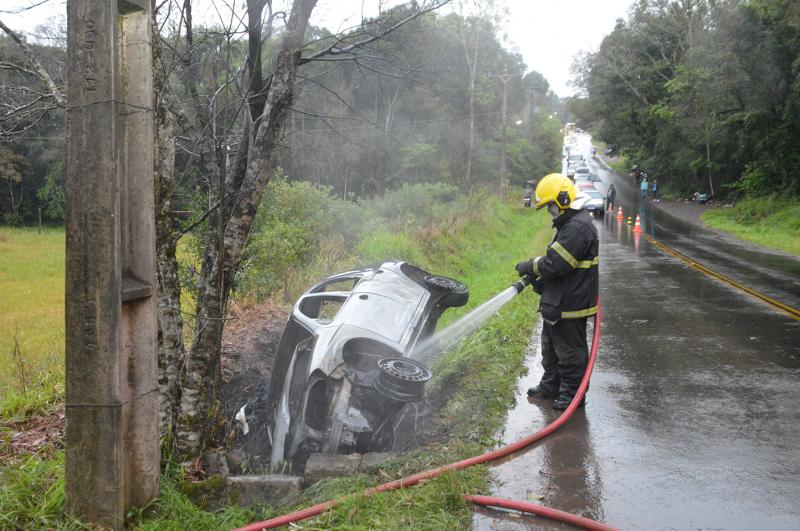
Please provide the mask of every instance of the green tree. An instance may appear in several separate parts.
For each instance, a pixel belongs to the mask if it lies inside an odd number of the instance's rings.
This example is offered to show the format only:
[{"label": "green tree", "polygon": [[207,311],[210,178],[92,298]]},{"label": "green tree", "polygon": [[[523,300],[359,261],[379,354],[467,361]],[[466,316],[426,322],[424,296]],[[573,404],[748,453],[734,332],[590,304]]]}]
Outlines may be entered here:
[{"label": "green tree", "polygon": [[22,169],[24,165],[24,160],[22,156],[16,153],[8,146],[0,145],[0,178],[6,186],[8,211],[4,214],[3,219],[6,224],[14,226],[21,222],[20,209],[24,196],[24,187]]},{"label": "green tree", "polygon": [[52,164],[45,179],[45,184],[38,190],[37,195],[44,207],[44,213],[47,218],[58,223],[63,223],[65,219],[65,188],[66,166],[63,159],[59,159]]}]

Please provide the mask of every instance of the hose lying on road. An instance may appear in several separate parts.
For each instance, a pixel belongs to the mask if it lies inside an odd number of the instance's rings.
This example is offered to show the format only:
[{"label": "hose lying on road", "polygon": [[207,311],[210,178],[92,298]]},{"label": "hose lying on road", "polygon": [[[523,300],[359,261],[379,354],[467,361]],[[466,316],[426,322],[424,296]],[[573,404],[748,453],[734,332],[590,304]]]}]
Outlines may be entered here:
[{"label": "hose lying on road", "polygon": [[532,503],[489,496],[469,495],[465,495],[464,499],[478,505],[489,507],[497,507],[529,513],[542,517],[558,521],[591,530],[602,531],[609,531],[614,529],[614,528],[587,518],[579,516],[563,511],[546,507]]},{"label": "hose lying on road", "polygon": [[[362,495],[366,496],[411,486],[425,480],[433,478],[447,471],[461,469],[495,460],[520,450],[546,437],[565,424],[579,406],[588,386],[595,362],[599,343],[601,316],[600,303],[595,317],[592,344],[586,371],[576,394],[568,408],[554,421],[540,430],[518,441],[489,452],[392,481],[364,490]],[[491,500],[514,505],[514,507],[507,507],[499,503],[490,503],[490,505],[511,508],[590,529],[607,530],[615,529],[601,523],[527,502],[517,502],[490,497],[476,496],[464,496],[469,501],[483,505],[482,501]],[[235,531],[255,531],[274,528],[319,515],[346,499],[356,495],[326,501],[308,508],[260,522],[252,523]]]}]

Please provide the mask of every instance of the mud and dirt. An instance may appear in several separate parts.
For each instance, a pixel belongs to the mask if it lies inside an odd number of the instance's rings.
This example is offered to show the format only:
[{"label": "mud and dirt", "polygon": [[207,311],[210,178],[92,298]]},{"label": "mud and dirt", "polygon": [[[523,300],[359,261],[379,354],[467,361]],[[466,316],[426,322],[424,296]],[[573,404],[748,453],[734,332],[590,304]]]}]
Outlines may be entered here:
[{"label": "mud and dirt", "polygon": [[[222,371],[222,396],[223,412],[227,428],[225,446],[227,450],[239,449],[244,452],[246,460],[251,467],[264,466],[269,456],[269,440],[267,432],[268,418],[266,408],[267,387],[280,338],[291,308],[267,302],[245,307],[232,305],[230,312],[235,318],[226,327],[221,361]],[[246,414],[247,434],[242,423],[236,421],[236,415],[244,405]]]},{"label": "mud and dirt", "polygon": [[63,407],[60,407],[46,414],[38,414],[21,419],[0,421],[0,466],[13,465],[23,458],[35,454],[45,457],[52,457],[55,452],[64,448],[64,422],[65,416]]}]

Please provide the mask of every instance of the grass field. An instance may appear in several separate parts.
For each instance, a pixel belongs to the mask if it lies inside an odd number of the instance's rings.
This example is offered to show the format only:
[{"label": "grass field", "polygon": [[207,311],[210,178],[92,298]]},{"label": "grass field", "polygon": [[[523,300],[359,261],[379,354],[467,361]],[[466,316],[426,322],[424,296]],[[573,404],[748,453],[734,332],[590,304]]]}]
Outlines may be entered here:
[{"label": "grass field", "polygon": [[715,209],[703,213],[701,220],[708,226],[731,234],[741,239],[791,254],[800,256],[800,199],[789,199],[779,196],[769,196],[741,200],[732,207]]},{"label": "grass field", "polygon": [[[430,424],[430,445],[394,459],[379,473],[359,475],[321,482],[305,492],[301,506],[360,491],[366,487],[469,456],[494,446],[508,407],[513,402],[517,379],[524,370],[524,357],[536,316],[536,296],[528,289],[434,366],[435,379],[429,386],[437,410]],[[514,263],[542,252],[551,234],[546,214],[485,198],[480,209],[463,222],[440,229],[431,227],[399,240],[396,233],[375,233],[357,249],[361,260],[373,260],[403,250],[432,271],[463,280],[471,288],[468,306],[445,314],[443,325],[508,287],[516,278]],[[483,466],[451,473],[401,492],[387,493],[365,498],[357,495],[320,517],[298,524],[303,528],[410,529],[453,529],[469,527],[472,512],[460,496],[465,493],[484,493],[488,488],[489,474]],[[53,460],[34,455],[20,466],[0,470],[0,481],[5,485],[0,495],[0,528],[7,524],[13,528],[82,528],[81,524],[64,513],[62,452]],[[173,530],[184,529],[226,529],[288,512],[290,507],[263,507],[252,509],[229,507],[212,512],[195,506],[184,492],[179,469],[168,463],[162,481],[161,497],[146,508],[129,512],[126,527],[133,529]],[[33,235],[24,232],[13,236],[21,239],[20,246],[31,245]],[[57,288],[59,297],[64,293],[60,270],[48,273],[62,282]],[[37,275],[27,277],[29,287],[41,285]],[[63,235],[53,232],[60,246],[63,265]],[[52,367],[62,368],[60,361]],[[42,367],[47,368],[45,355]]]},{"label": "grass field", "polygon": [[[53,387],[63,385],[64,359],[64,280],[65,234],[63,229],[44,229],[41,235],[34,229],[25,228],[13,229],[0,227],[0,336],[0,399],[10,392],[23,393],[23,371],[25,375],[25,392],[34,395],[44,390],[50,395]],[[14,355],[16,341],[22,361]]]}]

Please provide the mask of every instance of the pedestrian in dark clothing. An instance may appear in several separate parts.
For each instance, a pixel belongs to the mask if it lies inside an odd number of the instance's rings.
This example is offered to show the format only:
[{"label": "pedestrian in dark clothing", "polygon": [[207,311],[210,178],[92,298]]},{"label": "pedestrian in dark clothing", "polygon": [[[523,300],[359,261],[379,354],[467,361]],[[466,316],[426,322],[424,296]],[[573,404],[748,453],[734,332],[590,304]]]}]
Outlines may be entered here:
[{"label": "pedestrian in dark clothing", "polygon": [[541,295],[539,309],[544,320],[541,342],[544,373],[538,386],[528,389],[528,395],[534,397],[555,398],[552,408],[562,410],[567,408],[575,396],[585,373],[588,361],[588,346],[586,334],[587,317],[597,313],[599,278],[599,239],[591,216],[584,207],[588,196],[576,196],[575,186],[562,174],[550,174],[542,179],[536,188],[535,203],[536,208],[546,207],[551,215],[556,232],[544,255],[517,264],[516,269],[520,276],[528,276],[535,291]]},{"label": "pedestrian in dark clothing", "polygon": [[640,180],[642,175],[642,173],[641,169],[638,164],[637,164],[633,166],[631,170],[631,174],[634,178],[635,182],[637,186],[640,184]]},{"label": "pedestrian in dark clothing", "polygon": [[607,202],[607,210],[614,211],[614,205],[616,196],[616,192],[615,188],[612,183],[609,187],[606,198]]},{"label": "pedestrian in dark clothing", "polygon": [[653,179],[652,189],[653,201],[658,201],[657,196],[658,189],[657,180]]}]

